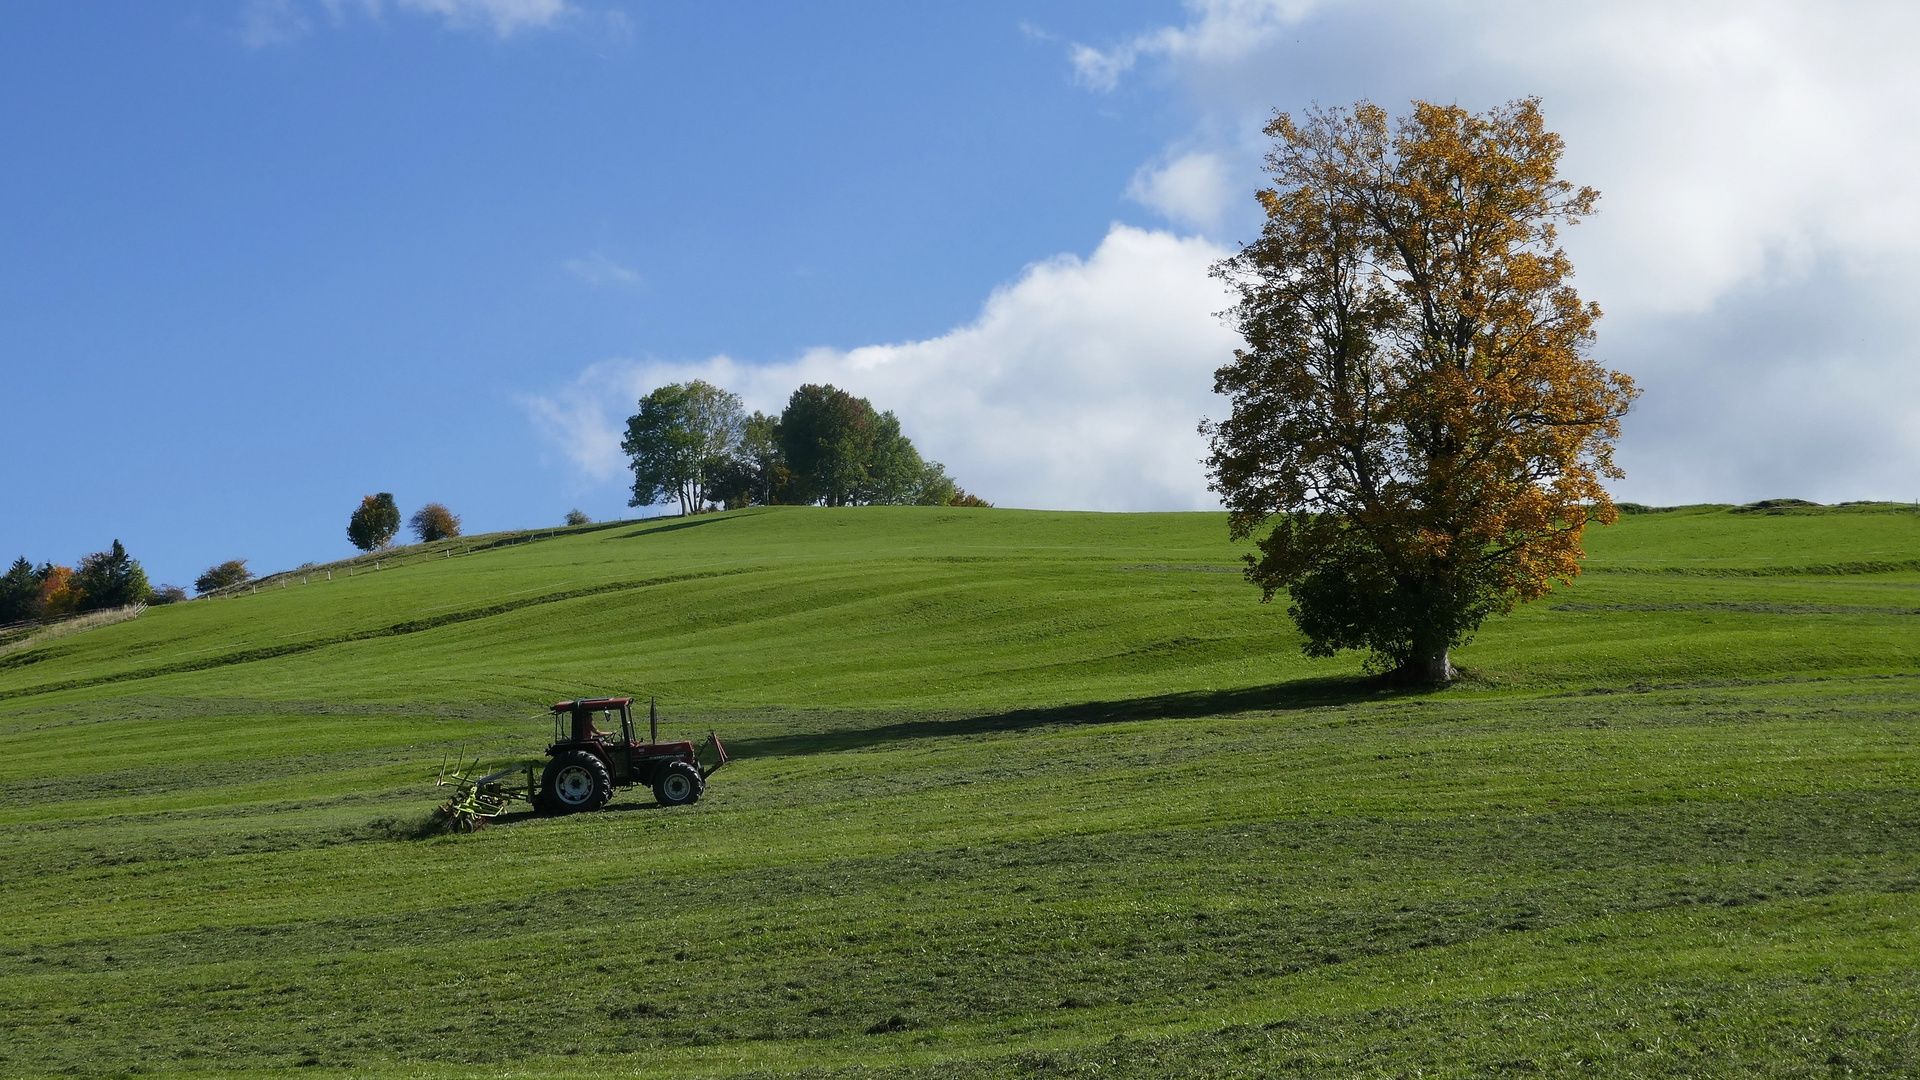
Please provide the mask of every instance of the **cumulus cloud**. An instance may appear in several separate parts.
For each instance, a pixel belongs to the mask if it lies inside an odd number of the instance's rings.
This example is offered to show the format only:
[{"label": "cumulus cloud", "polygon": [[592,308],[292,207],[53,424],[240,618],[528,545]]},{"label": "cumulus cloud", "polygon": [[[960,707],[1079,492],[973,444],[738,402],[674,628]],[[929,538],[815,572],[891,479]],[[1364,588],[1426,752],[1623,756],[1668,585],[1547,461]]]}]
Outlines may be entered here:
[{"label": "cumulus cloud", "polygon": [[1104,92],[1149,63],[1192,107],[1192,126],[1159,161],[1142,167],[1128,193],[1180,223],[1203,228],[1179,193],[1205,172],[1188,160],[1210,157],[1213,183],[1246,200],[1259,183],[1260,126],[1273,112],[1370,98],[1398,112],[1414,97],[1482,108],[1521,96],[1540,94],[1550,123],[1567,138],[1564,175],[1602,189],[1601,213],[1566,235],[1584,293],[1606,308],[1599,355],[1637,377],[1647,390],[1622,446],[1626,497],[1657,501],[1762,497],[1789,491],[1810,498],[1858,497],[1869,488],[1885,494],[1914,468],[1920,396],[1912,393],[1920,324],[1906,298],[1920,290],[1920,205],[1904,195],[1920,165],[1920,136],[1909,120],[1920,107],[1920,67],[1910,62],[1920,9],[1905,3],[1684,2],[1631,0],[1600,5],[1509,0],[1432,4],[1416,0],[1303,3],[1290,0],[1209,0],[1189,4],[1186,19],[1102,48],[1074,46],[1067,57],[1081,83]]},{"label": "cumulus cloud", "polygon": [[1135,175],[1127,190],[1128,197],[1157,211],[1172,221],[1211,235],[1217,232],[1232,202],[1243,193],[1235,183],[1228,164],[1218,153],[1199,152],[1184,154],[1167,161],[1142,167]]},{"label": "cumulus cloud", "polygon": [[566,270],[590,285],[612,285],[635,286],[643,284],[643,279],[638,272],[622,265],[601,253],[593,252],[585,257],[568,260],[565,264]]},{"label": "cumulus cloud", "polygon": [[1237,339],[1214,315],[1229,301],[1206,271],[1226,250],[1204,240],[1116,225],[1089,257],[1062,256],[1033,266],[988,298],[975,320],[935,339],[841,350],[818,348],[782,362],[753,365],[722,356],[696,361],[612,361],[591,366],[569,385],[522,401],[532,421],[581,472],[604,482],[620,475],[619,432],[639,396],[663,383],[701,377],[742,394],[749,407],[777,413],[793,389],[805,382],[830,382],[894,411],[925,456],[942,461],[963,485],[1000,505],[1099,510],[1197,509],[1218,506],[1205,487],[1196,422],[1204,414],[1220,415],[1222,402],[1210,393],[1212,370],[1229,357]]}]

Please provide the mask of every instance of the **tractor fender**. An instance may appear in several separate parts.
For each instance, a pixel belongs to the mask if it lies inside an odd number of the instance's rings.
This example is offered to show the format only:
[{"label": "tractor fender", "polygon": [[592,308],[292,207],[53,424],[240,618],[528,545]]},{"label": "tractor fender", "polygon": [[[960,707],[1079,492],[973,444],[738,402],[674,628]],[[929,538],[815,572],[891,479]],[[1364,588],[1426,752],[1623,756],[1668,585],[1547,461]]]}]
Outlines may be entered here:
[{"label": "tractor fender", "polygon": [[595,741],[565,742],[550,744],[545,750],[549,760],[569,751],[585,751],[593,754],[611,769],[615,766],[607,747]]}]

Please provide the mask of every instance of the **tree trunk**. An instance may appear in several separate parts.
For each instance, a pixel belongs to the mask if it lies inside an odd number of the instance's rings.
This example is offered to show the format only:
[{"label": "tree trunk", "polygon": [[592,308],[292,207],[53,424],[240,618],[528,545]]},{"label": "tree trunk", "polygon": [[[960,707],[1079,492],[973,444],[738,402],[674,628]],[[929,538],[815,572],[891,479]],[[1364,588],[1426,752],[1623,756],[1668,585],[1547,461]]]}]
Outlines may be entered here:
[{"label": "tree trunk", "polygon": [[1449,647],[1443,639],[1435,644],[1417,646],[1414,654],[1397,672],[1405,682],[1424,684],[1443,684],[1449,682],[1455,673],[1450,663]]}]

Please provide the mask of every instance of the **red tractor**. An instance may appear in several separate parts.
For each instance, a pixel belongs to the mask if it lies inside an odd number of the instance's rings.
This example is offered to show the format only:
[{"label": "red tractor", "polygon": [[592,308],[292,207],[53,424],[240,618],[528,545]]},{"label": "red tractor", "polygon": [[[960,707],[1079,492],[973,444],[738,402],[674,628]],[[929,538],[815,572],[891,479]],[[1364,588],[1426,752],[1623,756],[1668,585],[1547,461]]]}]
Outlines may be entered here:
[{"label": "red tractor", "polygon": [[[650,701],[648,741],[637,740],[630,697],[563,701],[551,706],[555,726],[553,742],[545,749],[549,759],[532,802],[538,811],[549,815],[599,809],[610,801],[616,788],[640,785],[650,786],[660,806],[677,806],[695,803],[705,791],[706,779],[729,761],[724,747],[713,733],[698,748],[692,741],[659,742],[657,712]],[[597,713],[605,728],[595,722]]]}]

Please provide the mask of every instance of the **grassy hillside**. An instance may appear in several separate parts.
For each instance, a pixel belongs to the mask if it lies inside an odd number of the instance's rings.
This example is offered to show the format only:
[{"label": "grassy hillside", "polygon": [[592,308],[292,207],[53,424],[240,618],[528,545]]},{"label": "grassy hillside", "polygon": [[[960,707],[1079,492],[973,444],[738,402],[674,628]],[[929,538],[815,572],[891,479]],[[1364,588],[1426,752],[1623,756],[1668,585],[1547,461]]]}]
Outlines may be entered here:
[{"label": "grassy hillside", "polygon": [[[1306,661],[1287,619],[1239,578],[1222,517],[896,509],[760,511],[546,533],[518,544],[441,544],[327,580],[325,568],[227,599],[186,604],[0,657],[0,1074],[218,1074],[298,1068],[372,1076],[611,1075],[1481,1075],[1491,1072],[1790,1076],[1920,1071],[1920,832],[1920,516],[1894,506],[1769,513],[1706,507],[1632,516],[1592,535],[1589,575],[1489,628],[1457,656],[1470,678],[1442,694],[1389,693],[1354,677],[1357,660]],[[657,694],[670,731],[721,730],[739,757],[696,807],[663,812],[633,791],[596,816],[509,819],[473,837],[419,837],[442,754],[463,749],[504,763],[545,743],[547,701],[593,693]]]}]

